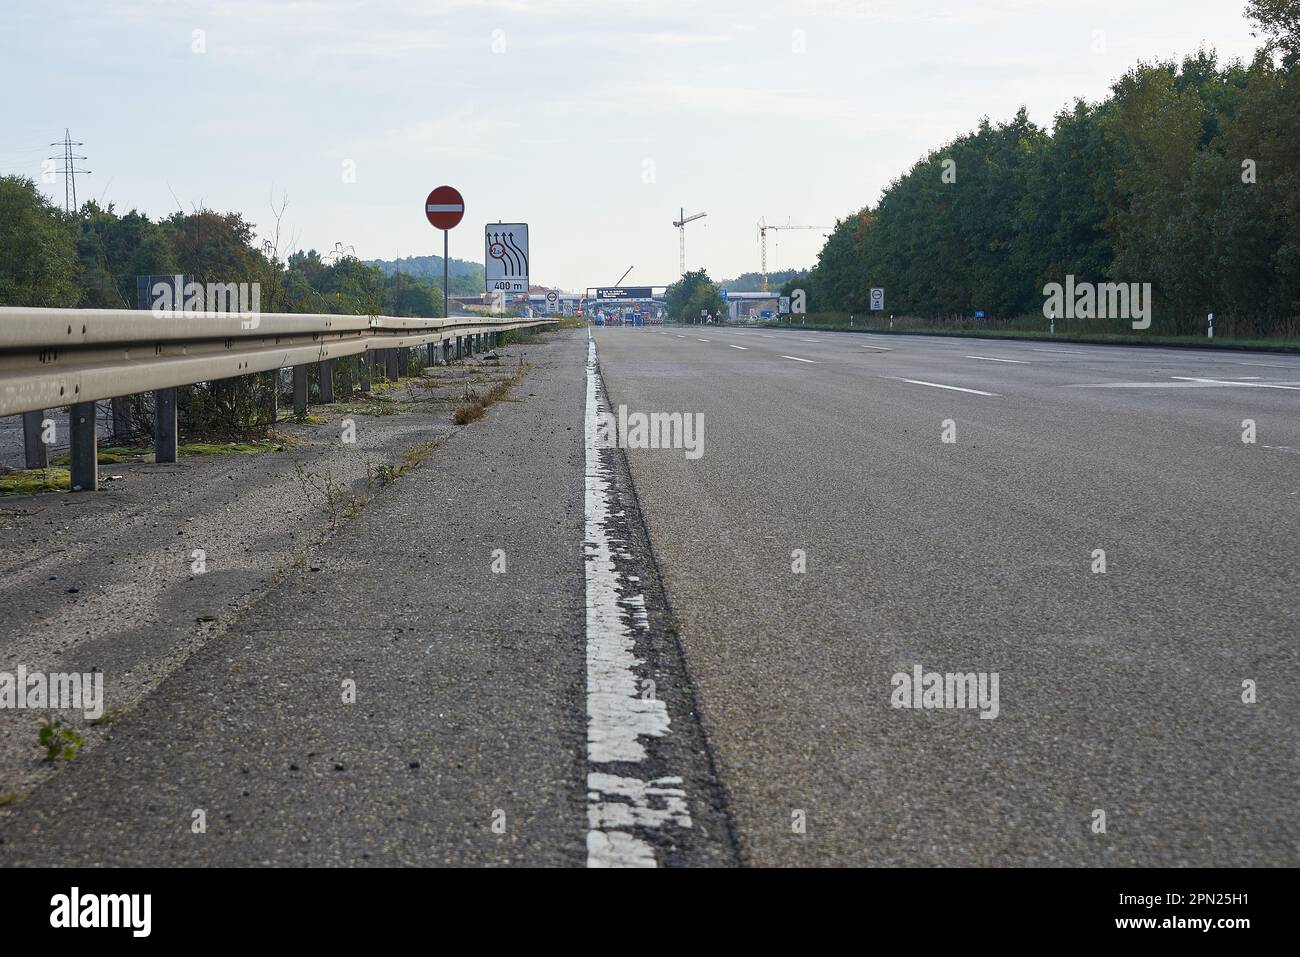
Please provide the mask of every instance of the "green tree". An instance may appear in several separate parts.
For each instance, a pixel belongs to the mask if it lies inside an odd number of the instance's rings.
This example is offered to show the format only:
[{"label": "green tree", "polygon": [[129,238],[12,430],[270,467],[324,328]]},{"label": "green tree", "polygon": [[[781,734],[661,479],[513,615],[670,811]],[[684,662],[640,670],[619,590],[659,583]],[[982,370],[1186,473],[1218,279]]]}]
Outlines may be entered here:
[{"label": "green tree", "polygon": [[78,305],[77,264],[74,228],[65,215],[44,198],[32,180],[26,177],[0,176],[0,306],[70,307]]},{"label": "green tree", "polygon": [[726,307],[722,300],[719,287],[709,278],[705,270],[701,269],[687,273],[677,282],[667,287],[665,294],[665,303],[670,319],[680,322],[700,321],[702,312],[714,317],[726,317]]}]

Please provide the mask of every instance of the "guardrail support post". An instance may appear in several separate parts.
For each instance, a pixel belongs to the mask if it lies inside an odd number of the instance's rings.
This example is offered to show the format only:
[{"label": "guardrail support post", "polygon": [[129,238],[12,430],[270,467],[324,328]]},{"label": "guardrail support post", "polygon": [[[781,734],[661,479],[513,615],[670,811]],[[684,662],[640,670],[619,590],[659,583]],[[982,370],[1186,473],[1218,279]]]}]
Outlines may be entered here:
[{"label": "guardrail support post", "polygon": [[386,377],[390,380],[396,382],[400,376],[399,367],[398,350],[389,348],[386,352]]},{"label": "guardrail support post", "polygon": [[409,364],[409,354],[407,348],[396,349],[397,355],[398,377],[406,376],[410,373]]},{"label": "guardrail support post", "polygon": [[42,440],[42,422],[44,418],[44,410],[40,410],[22,414],[24,437],[25,464],[27,469],[42,468],[48,467],[48,448]]},{"label": "guardrail support post", "polygon": [[155,391],[154,435],[155,453],[155,463],[176,463],[178,456],[177,450],[178,440],[177,395],[175,387]]},{"label": "guardrail support post", "polygon": [[320,403],[327,404],[334,402],[333,376],[334,366],[334,360],[328,359],[319,362],[319,381]]},{"label": "guardrail support post", "polygon": [[368,394],[371,390],[371,382],[372,368],[374,364],[375,354],[373,351],[368,351],[361,356],[360,375],[360,391]]},{"label": "guardrail support post", "polygon": [[436,364],[436,350],[435,343],[431,342],[427,344],[426,357],[428,367]]},{"label": "guardrail support post", "polygon": [[300,416],[306,414],[308,406],[308,368],[304,365],[295,365],[293,369],[293,382],[294,414]]},{"label": "guardrail support post", "polygon": [[95,417],[95,403],[72,403],[70,410],[70,485],[72,490],[96,491],[98,487],[96,422]]}]

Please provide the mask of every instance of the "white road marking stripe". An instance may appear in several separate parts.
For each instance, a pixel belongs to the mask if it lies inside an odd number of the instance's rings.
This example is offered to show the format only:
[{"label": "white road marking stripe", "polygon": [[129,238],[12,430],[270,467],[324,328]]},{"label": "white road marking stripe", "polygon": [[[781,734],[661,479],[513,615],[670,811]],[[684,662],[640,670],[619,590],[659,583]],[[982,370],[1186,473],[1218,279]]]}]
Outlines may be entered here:
[{"label": "white road marking stripe", "polygon": [[1209,385],[1266,388],[1300,391],[1300,385],[1285,383],[1268,383],[1260,382],[1228,381],[1211,378],[1171,376],[1175,381],[1184,381]]},{"label": "white road marking stripe", "polygon": [[875,350],[876,351],[894,351],[891,347],[884,347],[869,345],[864,345],[860,348]]},{"label": "white road marking stripe", "polygon": [[687,337],[683,335],[677,334],[676,337],[679,338],[685,339]]},{"label": "white road marking stripe", "polygon": [[587,862],[589,867],[657,867],[654,845],[631,830],[692,826],[680,777],[662,777],[648,782],[595,769],[613,762],[638,763],[646,758],[645,738],[664,737],[671,723],[664,701],[640,696],[637,667],[645,662],[636,654],[636,629],[649,629],[643,594],[617,568],[613,556],[618,545],[607,525],[615,503],[610,470],[603,460],[597,442],[604,406],[594,341],[589,341],[586,371],[585,446],[585,518],[584,563],[586,591],[586,631],[587,777],[588,807]]},{"label": "white road marking stripe", "polygon": [[701,338],[698,338],[697,341],[704,342],[710,342],[713,340]]},{"label": "white road marking stripe", "polygon": [[1014,360],[1001,358],[970,355],[965,356],[965,358],[986,361],[990,361],[1006,363],[1023,364],[1030,364],[1025,360]]},{"label": "white road marking stripe", "polygon": [[1031,347],[1031,351],[1059,354],[1078,355],[1085,355],[1088,353],[1074,350],[1057,350]]},{"label": "white road marking stripe", "polygon": [[991,397],[998,397],[998,394],[967,388],[934,383],[926,381],[903,378],[899,378],[898,381],[925,386]]},{"label": "white road marking stripe", "polygon": [[748,347],[741,346],[732,344],[729,344],[729,347],[740,350],[744,351],[748,351]]},{"label": "white road marking stripe", "polygon": [[781,357],[805,363],[816,364],[816,360],[809,360],[797,357],[785,355],[782,355]]}]

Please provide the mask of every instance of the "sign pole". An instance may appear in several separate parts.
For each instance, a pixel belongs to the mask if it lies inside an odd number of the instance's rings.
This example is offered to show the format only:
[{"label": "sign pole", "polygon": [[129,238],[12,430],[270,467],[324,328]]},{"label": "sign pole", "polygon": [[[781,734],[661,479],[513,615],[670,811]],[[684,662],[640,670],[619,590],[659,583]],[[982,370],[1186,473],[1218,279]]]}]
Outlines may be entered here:
[{"label": "sign pole", "polygon": [[[449,279],[449,230],[460,223],[464,214],[464,199],[456,188],[444,185],[436,188],[427,196],[425,203],[426,217],[431,225],[443,231],[444,236],[443,293],[443,319],[450,318]],[[450,342],[445,341],[442,343],[449,346]],[[430,344],[431,352],[434,347]]]}]

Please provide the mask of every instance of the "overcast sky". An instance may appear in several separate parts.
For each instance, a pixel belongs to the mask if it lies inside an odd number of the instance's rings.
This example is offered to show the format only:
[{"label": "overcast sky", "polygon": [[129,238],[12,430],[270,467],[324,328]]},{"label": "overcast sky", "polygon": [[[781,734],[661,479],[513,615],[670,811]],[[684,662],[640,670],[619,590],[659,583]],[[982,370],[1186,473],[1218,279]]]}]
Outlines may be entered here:
[{"label": "overcast sky", "polygon": [[[687,265],[722,279],[759,268],[757,220],[823,226],[877,199],[882,188],[923,154],[988,117],[1008,119],[1022,103],[1040,125],[1077,96],[1099,100],[1111,81],[1140,59],[1180,56],[1208,43],[1226,58],[1249,57],[1255,46],[1239,0],[713,0],[338,0],[201,2],[197,0],[0,0],[0,72],[6,96],[0,133],[0,172],[41,177],[41,161],[67,126],[88,157],[78,194],[159,216],[200,205],[243,212],[265,234],[274,198],[289,197],[283,227],[298,247],[329,250],[339,241],[367,259],[442,252],[441,235],[424,220],[423,199],[436,184],[456,185],[467,199],[467,217],[451,234],[451,255],[481,261],[484,223],[519,220],[531,224],[532,280],[571,289],[614,282],[632,264],[627,284],[667,284],[678,276],[677,210],[709,214],[687,228]],[[769,269],[813,264],[823,233],[810,229],[769,236]],[[62,204],[62,179],[41,186]]]}]

